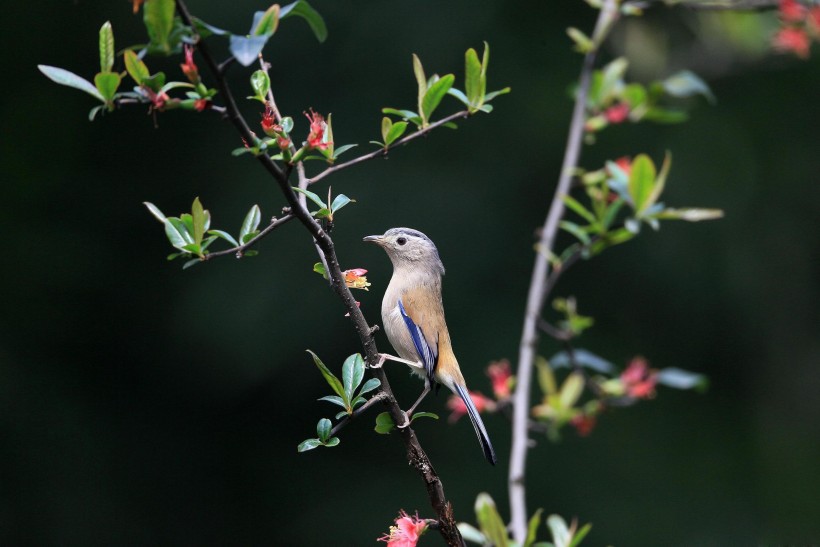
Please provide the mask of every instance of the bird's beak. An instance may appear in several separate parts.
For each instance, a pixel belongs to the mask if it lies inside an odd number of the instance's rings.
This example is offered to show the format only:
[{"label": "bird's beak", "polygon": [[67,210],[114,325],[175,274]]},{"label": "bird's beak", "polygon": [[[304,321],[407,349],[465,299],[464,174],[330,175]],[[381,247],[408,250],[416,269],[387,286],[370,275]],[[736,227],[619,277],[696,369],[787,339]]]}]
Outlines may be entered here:
[{"label": "bird's beak", "polygon": [[370,242],[378,244],[381,244],[383,237],[382,235],[371,235],[363,238],[364,243],[365,242]]}]

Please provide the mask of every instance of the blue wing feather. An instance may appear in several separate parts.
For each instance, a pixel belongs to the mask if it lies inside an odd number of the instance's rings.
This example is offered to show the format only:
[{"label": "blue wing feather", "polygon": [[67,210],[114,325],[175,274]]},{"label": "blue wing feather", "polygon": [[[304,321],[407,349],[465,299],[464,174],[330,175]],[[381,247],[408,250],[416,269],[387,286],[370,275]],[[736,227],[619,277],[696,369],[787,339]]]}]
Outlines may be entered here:
[{"label": "blue wing feather", "polygon": [[437,354],[432,349],[426,340],[420,327],[408,316],[400,298],[398,304],[401,315],[407,327],[416,350],[421,360],[431,384],[435,384],[435,367],[437,360]]}]

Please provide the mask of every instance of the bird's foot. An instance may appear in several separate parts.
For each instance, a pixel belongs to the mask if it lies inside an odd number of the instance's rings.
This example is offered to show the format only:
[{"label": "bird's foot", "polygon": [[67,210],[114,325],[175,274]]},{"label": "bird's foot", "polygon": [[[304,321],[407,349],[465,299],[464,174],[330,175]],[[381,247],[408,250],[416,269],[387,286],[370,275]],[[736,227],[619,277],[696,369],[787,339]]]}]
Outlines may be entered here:
[{"label": "bird's foot", "polygon": [[376,363],[369,365],[369,368],[373,369],[377,369],[382,368],[384,362],[388,359],[388,355],[386,354],[380,353],[379,355],[379,359]]}]

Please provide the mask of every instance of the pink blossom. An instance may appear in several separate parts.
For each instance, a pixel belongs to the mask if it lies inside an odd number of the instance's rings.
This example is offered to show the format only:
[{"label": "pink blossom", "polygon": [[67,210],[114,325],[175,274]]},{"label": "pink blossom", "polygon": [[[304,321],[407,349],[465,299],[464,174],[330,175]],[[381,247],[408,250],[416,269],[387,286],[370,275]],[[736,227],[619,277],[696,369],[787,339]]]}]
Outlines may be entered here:
[{"label": "pink blossom", "polygon": [[503,359],[502,360],[493,362],[487,368],[486,373],[491,380],[494,394],[497,399],[505,399],[509,397],[511,393],[511,384],[513,379],[509,360]]},{"label": "pink blossom", "polygon": [[327,128],[327,124],[321,114],[314,112],[311,108],[310,115],[306,112],[304,113],[310,122],[310,131],[307,140],[307,145],[309,149],[318,149],[325,150],[332,143],[328,142],[323,142]]},{"label": "pink blossom", "polygon": [[[447,406],[453,411],[447,421],[451,423],[455,422],[462,416],[467,414],[467,407],[463,400],[458,395],[451,395],[447,402]],[[489,410],[491,411],[496,408],[494,401],[486,397],[479,392],[469,391],[473,403],[479,413]]]},{"label": "pink blossom", "polygon": [[649,368],[648,363],[644,358],[635,356],[621,375],[620,378],[627,395],[634,398],[652,398],[655,394],[655,387],[657,383],[657,371]]},{"label": "pink blossom", "polygon": [[182,71],[191,83],[197,84],[200,80],[197,67],[193,59],[193,47],[185,43],[184,50],[185,62],[180,65]]},{"label": "pink blossom", "polygon": [[787,27],[780,30],[773,39],[773,44],[775,48],[781,51],[792,52],[802,58],[808,58],[810,45],[808,34],[803,29]]},{"label": "pink blossom", "polygon": [[779,9],[780,16],[783,21],[790,22],[800,22],[804,20],[807,11],[806,7],[795,0],[780,0]]},{"label": "pink blossom", "polygon": [[427,530],[428,526],[427,522],[423,519],[419,518],[417,513],[412,516],[408,515],[404,510],[400,510],[399,516],[395,520],[395,525],[390,527],[389,533],[377,539],[387,543],[389,547],[415,547],[421,535]]},{"label": "pink blossom", "polygon": [[608,108],[604,113],[604,115],[607,121],[612,124],[618,124],[624,122],[628,117],[630,110],[629,104],[624,103],[619,103]]}]

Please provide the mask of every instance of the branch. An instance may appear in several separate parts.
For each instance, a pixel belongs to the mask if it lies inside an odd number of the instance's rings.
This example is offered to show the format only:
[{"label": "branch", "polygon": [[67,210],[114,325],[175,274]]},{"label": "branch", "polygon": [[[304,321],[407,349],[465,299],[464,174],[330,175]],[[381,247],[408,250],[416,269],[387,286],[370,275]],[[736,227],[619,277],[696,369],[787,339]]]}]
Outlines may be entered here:
[{"label": "branch", "polygon": [[[205,261],[222,256],[233,254],[237,258],[242,258],[246,250],[255,244],[275,229],[296,217],[288,212],[281,218],[273,217],[269,225],[261,231],[257,235],[247,242],[238,246],[228,249],[206,254],[204,258]],[[283,212],[289,211],[289,208],[284,208]]]},{"label": "branch", "polygon": [[[255,157],[275,180],[291,208],[291,212],[314,238],[326,259],[328,273],[332,287],[348,311],[363,348],[367,363],[378,362],[379,355],[371,329],[344,280],[335,251],[334,242],[300,202],[289,182],[290,167],[284,171],[265,153]],[[400,430],[400,435],[405,445],[408,462],[421,476],[426,486],[430,502],[438,517],[441,535],[448,545],[461,547],[463,543],[454,518],[451,505],[445,496],[442,483],[410,426]],[[205,43],[196,35],[199,51],[216,80],[218,90],[222,94],[228,118],[246,142],[253,142],[253,134],[239,111],[228,84]],[[394,422],[402,423],[404,415],[391,389],[386,375],[382,369],[371,369],[372,374],[381,381],[381,390],[385,395],[384,402]],[[195,27],[184,0],[175,0],[176,7],[184,23],[196,34]]]},{"label": "branch", "polygon": [[461,118],[466,118],[470,116],[469,112],[465,110],[450,115],[431,124],[430,125],[396,141],[386,148],[381,148],[372,152],[348,161],[330,167],[312,178],[308,179],[308,184],[313,184],[333,173],[346,168],[380,156],[384,157],[387,156],[388,151],[405,144],[413,140],[422,136],[426,136],[432,130],[445,124]]},{"label": "branch", "polygon": [[511,456],[508,478],[512,534],[516,542],[524,544],[527,534],[527,523],[526,492],[524,483],[528,443],[528,425],[532,372],[538,338],[537,323],[548,292],[552,286],[548,283],[549,265],[548,256],[552,251],[560,220],[564,213],[563,197],[569,191],[573,170],[577,165],[581,149],[585,116],[585,107],[597,51],[607,32],[618,17],[617,0],[606,0],[599,12],[593,35],[594,42],[591,50],[584,57],[560,176],[550,208],[542,229],[539,247],[532,274],[520,344],[517,372],[517,383],[513,398],[514,409]]},{"label": "branch", "polygon": [[378,402],[384,402],[387,398],[387,394],[383,391],[379,391],[372,397],[366,401],[363,405],[356,409],[353,413],[346,416],[333,427],[330,433],[330,437],[336,434],[353,420],[368,410]]}]

